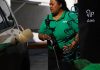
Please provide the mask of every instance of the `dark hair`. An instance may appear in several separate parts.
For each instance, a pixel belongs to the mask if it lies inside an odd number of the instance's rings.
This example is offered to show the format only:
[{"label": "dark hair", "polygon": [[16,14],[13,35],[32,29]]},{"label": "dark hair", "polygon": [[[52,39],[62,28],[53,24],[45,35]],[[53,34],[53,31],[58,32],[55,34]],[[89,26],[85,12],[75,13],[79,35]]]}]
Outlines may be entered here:
[{"label": "dark hair", "polygon": [[57,2],[62,4],[62,7],[60,7],[64,10],[69,11],[66,5],[66,1],[64,0],[56,0]]}]

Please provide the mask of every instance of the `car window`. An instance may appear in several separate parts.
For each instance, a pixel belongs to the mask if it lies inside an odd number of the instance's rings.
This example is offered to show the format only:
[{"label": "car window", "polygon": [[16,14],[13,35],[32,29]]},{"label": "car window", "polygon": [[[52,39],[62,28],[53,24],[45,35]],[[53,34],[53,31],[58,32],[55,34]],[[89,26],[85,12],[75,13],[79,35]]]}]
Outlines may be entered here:
[{"label": "car window", "polygon": [[14,17],[13,19],[12,14],[6,2],[4,0],[0,2],[0,32],[3,30],[8,28],[14,26]]},{"label": "car window", "polygon": [[0,14],[0,24],[3,20]]}]

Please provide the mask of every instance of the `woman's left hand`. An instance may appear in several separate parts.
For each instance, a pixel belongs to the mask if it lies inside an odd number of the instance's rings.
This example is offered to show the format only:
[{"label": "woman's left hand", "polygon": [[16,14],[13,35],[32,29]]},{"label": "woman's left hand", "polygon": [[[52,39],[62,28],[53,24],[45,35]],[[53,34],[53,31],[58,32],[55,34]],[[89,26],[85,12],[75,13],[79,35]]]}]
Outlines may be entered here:
[{"label": "woman's left hand", "polygon": [[65,54],[69,52],[70,51],[70,47],[68,46],[63,46],[63,54]]}]

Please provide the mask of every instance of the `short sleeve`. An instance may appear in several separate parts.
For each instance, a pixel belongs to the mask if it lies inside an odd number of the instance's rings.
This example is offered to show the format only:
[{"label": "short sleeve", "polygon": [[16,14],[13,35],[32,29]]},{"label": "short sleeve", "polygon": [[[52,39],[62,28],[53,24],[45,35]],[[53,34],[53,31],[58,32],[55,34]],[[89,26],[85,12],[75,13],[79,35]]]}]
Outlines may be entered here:
[{"label": "short sleeve", "polygon": [[40,26],[39,33],[42,34],[46,34],[50,35],[51,34],[51,30],[46,26],[46,21],[45,23],[46,18],[45,18]]},{"label": "short sleeve", "polygon": [[75,31],[76,32],[80,31],[79,30],[78,25],[78,17],[77,13],[71,12],[70,15],[71,20],[71,24],[73,28]]},{"label": "short sleeve", "polygon": [[43,20],[41,25],[40,26],[39,33],[44,34],[46,29],[46,27],[45,20]]}]

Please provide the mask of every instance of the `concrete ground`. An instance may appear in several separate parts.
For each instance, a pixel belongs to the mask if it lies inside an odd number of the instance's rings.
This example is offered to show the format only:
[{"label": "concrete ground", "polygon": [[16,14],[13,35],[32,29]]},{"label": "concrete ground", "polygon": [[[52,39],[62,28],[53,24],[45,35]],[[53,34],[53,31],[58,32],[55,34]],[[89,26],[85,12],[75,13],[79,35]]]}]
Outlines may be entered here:
[{"label": "concrete ground", "polygon": [[38,48],[40,49],[34,48],[36,49],[29,49],[30,63],[30,70],[48,70],[48,52],[47,48]]}]

